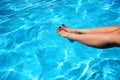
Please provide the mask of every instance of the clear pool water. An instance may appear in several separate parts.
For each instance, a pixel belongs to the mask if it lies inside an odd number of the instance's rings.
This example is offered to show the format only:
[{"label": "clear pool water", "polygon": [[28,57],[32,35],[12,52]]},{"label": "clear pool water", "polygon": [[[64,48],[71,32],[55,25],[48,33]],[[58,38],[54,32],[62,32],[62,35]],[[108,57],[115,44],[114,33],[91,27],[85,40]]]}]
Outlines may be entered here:
[{"label": "clear pool water", "polygon": [[120,48],[117,47],[105,49],[99,49],[87,46],[78,42],[71,43],[70,41],[58,35],[56,32],[57,27],[63,23],[72,28],[90,28],[109,25],[116,25],[120,24],[120,0],[0,0],[0,80],[120,80]]}]

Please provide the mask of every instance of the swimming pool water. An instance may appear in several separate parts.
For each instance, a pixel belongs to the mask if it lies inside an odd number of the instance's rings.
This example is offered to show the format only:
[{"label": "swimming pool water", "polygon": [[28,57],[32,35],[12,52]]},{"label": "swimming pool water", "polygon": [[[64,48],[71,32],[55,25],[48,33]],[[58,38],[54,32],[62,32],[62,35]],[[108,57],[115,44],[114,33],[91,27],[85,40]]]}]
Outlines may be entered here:
[{"label": "swimming pool water", "polygon": [[120,0],[0,0],[0,80],[120,80],[120,48],[118,47],[111,48],[105,49],[99,49],[87,46],[81,43],[77,42],[72,43],[67,39],[60,36],[56,33],[56,29],[63,23],[72,28],[90,28],[109,25],[116,25],[120,24]]}]

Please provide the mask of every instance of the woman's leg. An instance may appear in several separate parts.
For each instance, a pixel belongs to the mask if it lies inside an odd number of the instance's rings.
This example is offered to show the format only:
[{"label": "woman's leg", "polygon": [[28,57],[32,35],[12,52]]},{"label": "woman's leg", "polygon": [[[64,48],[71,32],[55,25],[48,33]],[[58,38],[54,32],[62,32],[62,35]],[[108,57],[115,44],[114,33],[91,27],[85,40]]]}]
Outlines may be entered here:
[{"label": "woman's leg", "polygon": [[103,32],[107,33],[105,32],[110,32],[114,31],[118,29],[120,29],[120,25],[116,26],[108,26],[96,28],[86,29],[80,29],[70,28],[66,27],[68,26],[62,25],[63,30],[68,31],[66,32],[77,33],[84,33],[82,34],[91,33],[105,33]]},{"label": "woman's leg", "polygon": [[110,33],[102,33],[88,34],[82,34],[70,33],[60,29],[57,30],[58,34],[59,34],[67,38],[71,39],[76,40],[87,45],[95,47],[99,47],[100,48],[106,46],[104,45],[112,44],[115,42],[113,40],[114,34]]}]

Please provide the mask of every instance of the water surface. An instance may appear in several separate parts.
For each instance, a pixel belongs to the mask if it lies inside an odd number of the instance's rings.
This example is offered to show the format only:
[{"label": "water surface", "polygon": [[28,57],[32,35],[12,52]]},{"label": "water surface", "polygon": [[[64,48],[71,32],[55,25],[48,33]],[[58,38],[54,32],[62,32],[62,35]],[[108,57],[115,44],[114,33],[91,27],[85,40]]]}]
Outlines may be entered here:
[{"label": "water surface", "polygon": [[120,24],[120,0],[19,0],[21,1],[15,0],[1,0],[0,3],[0,80],[120,80],[120,51],[119,47],[110,48],[106,49],[99,49],[87,46],[81,43],[77,42],[72,43],[68,40],[60,36],[56,33],[56,29],[63,23],[72,28],[91,28],[110,25],[116,25]]}]

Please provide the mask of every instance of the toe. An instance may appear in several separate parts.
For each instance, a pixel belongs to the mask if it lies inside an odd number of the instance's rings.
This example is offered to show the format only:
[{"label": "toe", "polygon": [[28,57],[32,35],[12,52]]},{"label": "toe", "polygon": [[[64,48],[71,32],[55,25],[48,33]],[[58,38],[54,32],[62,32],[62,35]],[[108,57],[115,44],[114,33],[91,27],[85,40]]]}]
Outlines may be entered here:
[{"label": "toe", "polygon": [[61,26],[58,27],[61,28]]},{"label": "toe", "polygon": [[63,23],[62,26],[65,26]]},{"label": "toe", "polygon": [[59,27],[57,30],[58,34],[62,29],[62,27]]}]

